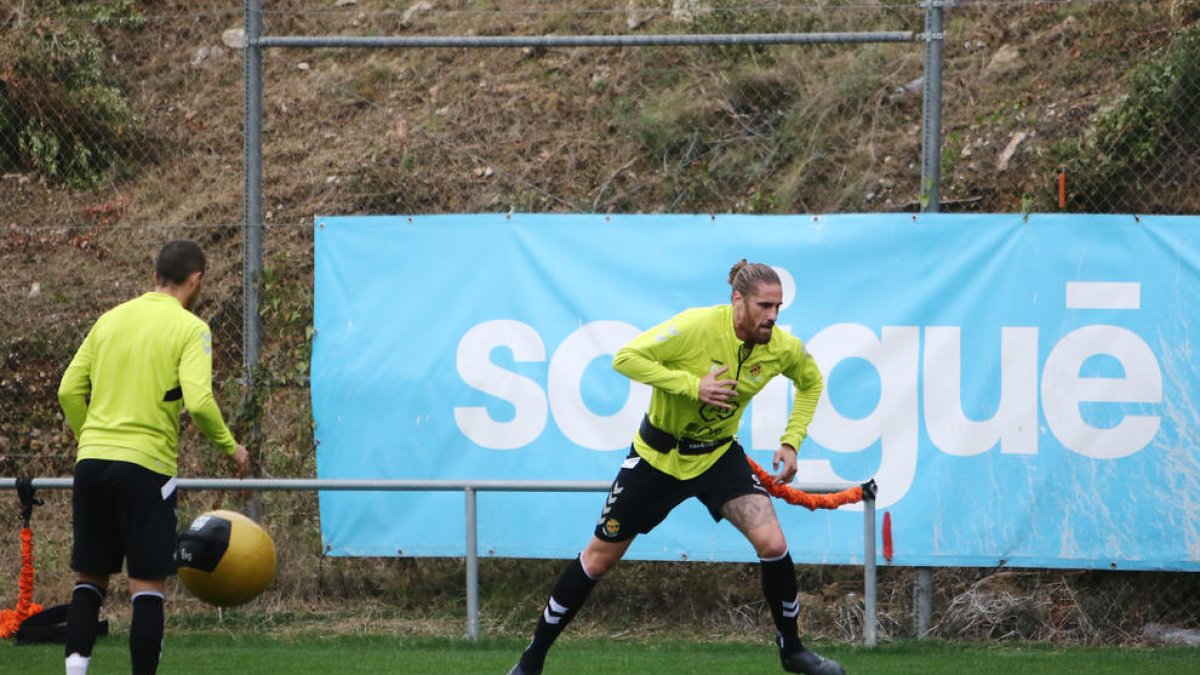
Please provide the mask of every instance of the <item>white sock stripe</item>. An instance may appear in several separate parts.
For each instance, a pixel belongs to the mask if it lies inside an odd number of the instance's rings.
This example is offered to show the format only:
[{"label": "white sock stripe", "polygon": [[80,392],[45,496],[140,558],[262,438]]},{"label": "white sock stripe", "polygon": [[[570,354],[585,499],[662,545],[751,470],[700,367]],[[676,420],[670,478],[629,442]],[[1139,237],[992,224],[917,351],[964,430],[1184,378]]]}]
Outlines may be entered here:
[{"label": "white sock stripe", "polygon": [[789,618],[794,618],[798,616],[800,605],[800,600],[798,594],[793,602],[782,602],[782,612],[784,617]]},{"label": "white sock stripe", "polygon": [[569,608],[560,604],[551,596],[548,601],[548,609],[553,612],[557,614],[562,614],[566,612]]},{"label": "white sock stripe", "polygon": [[103,599],[106,593],[98,587],[92,584],[88,583],[79,583],[74,586],[73,591],[84,588],[89,589],[93,591]]},{"label": "white sock stripe", "polygon": [[552,614],[548,607],[544,612],[543,616],[546,623],[556,625],[560,622],[562,617]]},{"label": "white sock stripe", "polygon": [[[598,581],[598,577],[597,577],[590,572],[584,564],[581,557],[577,560],[579,560],[580,567],[585,575],[590,580],[594,582]],[[601,523],[602,525],[604,521],[602,519]]]},{"label": "white sock stripe", "polygon": [[134,593],[130,598],[131,605],[137,598],[144,596],[157,597],[161,600],[165,600],[164,594],[159,592],[149,591],[143,591],[145,592]]},{"label": "white sock stripe", "polygon": [[767,563],[780,561],[789,556],[791,550],[785,550],[785,552],[777,557],[769,558],[759,558],[760,562]]}]

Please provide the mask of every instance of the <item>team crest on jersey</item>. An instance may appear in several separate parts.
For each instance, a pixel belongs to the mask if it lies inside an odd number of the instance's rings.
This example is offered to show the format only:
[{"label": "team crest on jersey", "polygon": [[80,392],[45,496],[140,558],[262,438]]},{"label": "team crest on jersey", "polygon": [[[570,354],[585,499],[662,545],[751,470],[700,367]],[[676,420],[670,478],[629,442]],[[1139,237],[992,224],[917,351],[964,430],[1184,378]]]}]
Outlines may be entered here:
[{"label": "team crest on jersey", "polygon": [[620,525],[619,521],[614,518],[608,518],[604,524],[604,532],[610,537],[615,537],[619,533]]},{"label": "team crest on jersey", "polygon": [[761,364],[753,364],[749,369],[749,373],[750,377],[754,379],[758,379],[761,373]]}]

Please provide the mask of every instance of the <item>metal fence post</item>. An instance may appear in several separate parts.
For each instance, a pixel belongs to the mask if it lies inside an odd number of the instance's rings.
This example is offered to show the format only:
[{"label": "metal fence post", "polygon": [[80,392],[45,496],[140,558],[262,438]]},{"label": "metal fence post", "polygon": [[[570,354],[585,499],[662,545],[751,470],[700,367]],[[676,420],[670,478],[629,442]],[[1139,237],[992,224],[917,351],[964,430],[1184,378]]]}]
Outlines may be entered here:
[{"label": "metal fence post", "polygon": [[877,643],[877,576],[875,539],[876,525],[876,514],[874,489],[869,492],[864,491],[864,644],[868,647],[875,647]]},{"label": "metal fence post", "polygon": [[917,571],[916,585],[914,591],[915,599],[914,603],[916,618],[916,637],[920,639],[927,638],[930,632],[932,609],[932,568],[926,567],[919,567]]},{"label": "metal fence post", "polygon": [[245,14],[244,75],[245,84],[244,139],[244,184],[243,241],[243,285],[244,299],[243,316],[244,376],[248,390],[252,388],[261,348],[259,313],[262,258],[262,56],[259,40],[262,29],[262,0],[246,0]]},{"label": "metal fence post", "polygon": [[[924,69],[925,73],[923,108],[922,168],[920,200],[922,212],[937,213],[940,209],[940,173],[941,157],[944,24],[944,8],[953,5],[953,0],[926,0],[923,4],[926,10],[924,39],[926,44]],[[914,590],[917,633],[918,638],[927,637],[929,628],[932,603],[932,577],[930,568],[918,568],[916,586]]]},{"label": "metal fence post", "polygon": [[952,0],[926,0],[923,6],[926,10],[924,39],[926,44],[924,70],[922,161],[922,171],[920,197],[921,211],[933,213],[939,212],[940,198],[941,129],[944,28],[944,7],[953,4]]},{"label": "metal fence post", "polygon": [[[245,29],[243,54],[244,64],[244,202],[243,225],[243,377],[245,392],[243,406],[252,416],[249,442],[257,445],[260,429],[255,380],[261,353],[260,295],[263,264],[262,251],[262,96],[263,89],[262,50],[259,41],[262,31],[262,0],[246,0],[244,21]],[[250,516],[257,521],[261,516],[261,496],[255,492],[250,503]]]},{"label": "metal fence post", "polygon": [[466,515],[466,583],[467,605],[467,636],[470,641],[477,641],[479,634],[479,597],[477,535],[477,500],[476,489],[466,486],[465,491]]}]

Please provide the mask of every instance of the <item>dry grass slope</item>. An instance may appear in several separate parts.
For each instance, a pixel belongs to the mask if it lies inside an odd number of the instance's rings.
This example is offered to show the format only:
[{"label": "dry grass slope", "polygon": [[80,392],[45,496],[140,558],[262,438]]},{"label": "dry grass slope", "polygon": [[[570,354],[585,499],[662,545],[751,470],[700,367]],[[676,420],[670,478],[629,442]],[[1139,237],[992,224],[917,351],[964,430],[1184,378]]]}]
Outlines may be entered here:
[{"label": "dry grass slope", "polygon": [[[263,366],[258,389],[245,397],[236,380],[242,357],[241,245],[242,69],[239,52],[225,45],[221,34],[242,24],[238,5],[149,0],[121,5],[145,18],[141,25],[100,27],[107,76],[123,91],[141,124],[131,172],[116,172],[92,189],[76,190],[33,170],[6,147],[0,197],[0,475],[69,475],[73,451],[53,399],[60,372],[91,322],[106,308],[145,289],[151,255],[170,236],[195,237],[212,253],[208,293],[198,311],[215,328],[221,400],[239,435],[251,440],[262,476],[312,476],[316,472],[306,379],[312,309],[311,217],[327,213],[576,212],[809,212],[914,210],[919,192],[922,52],[919,45],[683,49],[417,50],[268,50],[264,57],[265,250]],[[1133,66],[1163,53],[1178,32],[1197,21],[1195,3],[1173,0],[1167,13],[1149,3],[963,3],[948,14],[943,195],[948,207],[1000,211],[1055,207],[1054,177],[1076,140],[1128,91]],[[480,35],[923,29],[919,10],[872,3],[765,3],[679,17],[665,1],[547,3],[525,13],[496,2],[438,0],[430,3],[352,2],[271,1],[265,20],[268,34]],[[453,560],[349,560],[323,557],[314,494],[264,494],[264,521],[280,548],[280,580],[261,600],[234,616],[250,625],[443,636],[461,631],[462,564]],[[1177,575],[938,570],[938,636],[1136,643],[1147,620],[1196,627],[1195,580]],[[601,589],[578,631],[609,635],[689,633],[715,639],[761,635],[768,621],[751,566],[631,563]],[[523,635],[559,563],[497,560],[483,563],[483,631]],[[806,631],[847,641],[862,634],[856,570],[803,569]],[[63,602],[69,589],[67,495],[51,494],[36,515],[40,602]],[[1167,187],[1127,194],[1128,211],[1196,212],[1197,157],[1174,154],[1177,165],[1153,168]],[[883,636],[911,635],[911,573],[883,570]],[[7,38],[60,28],[66,19],[36,16],[30,3],[0,3]],[[191,432],[184,437],[184,475],[220,475],[225,468]],[[240,509],[248,495],[186,494],[181,519],[216,506]],[[17,546],[1,546],[0,605],[16,596]],[[0,104],[39,82],[0,67]]]}]

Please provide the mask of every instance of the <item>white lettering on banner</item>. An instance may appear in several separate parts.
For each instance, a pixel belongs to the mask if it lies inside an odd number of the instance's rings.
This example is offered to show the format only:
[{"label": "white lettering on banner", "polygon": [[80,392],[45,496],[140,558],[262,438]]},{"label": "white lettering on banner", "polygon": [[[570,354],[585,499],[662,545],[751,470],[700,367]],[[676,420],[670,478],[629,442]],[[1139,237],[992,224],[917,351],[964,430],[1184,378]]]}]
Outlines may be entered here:
[{"label": "white lettering on banner", "polygon": [[507,422],[498,422],[492,419],[486,407],[455,407],[454,412],[458,428],[473,442],[482,447],[494,449],[516,449],[532,443],[543,431],[547,417],[547,401],[542,389],[536,382],[495,365],[490,359],[491,351],[499,346],[511,349],[515,362],[541,362],[545,360],[545,350],[541,337],[533,328],[522,322],[510,320],[495,320],[478,324],[466,332],[458,345],[456,362],[458,372],[464,383],[482,392],[511,403],[517,409],[513,419]]},{"label": "white lettering on banner", "polygon": [[601,356],[610,356],[641,331],[625,322],[599,321],[586,324],[565,338],[550,360],[546,394],[537,382],[496,365],[489,357],[497,347],[509,347],[516,362],[544,362],[546,358],[543,340],[532,326],[513,320],[494,320],[475,325],[461,338],[457,352],[457,370],[462,381],[476,390],[510,403],[517,410],[512,420],[503,423],[492,419],[486,407],[454,407],[455,420],[461,432],[479,447],[506,450],[520,448],[536,440],[544,431],[548,418],[548,402],[557,426],[571,442],[591,450],[616,450],[628,447],[633,432],[649,404],[650,387],[632,382],[623,407],[611,416],[597,415],[588,408],[582,397],[582,378],[590,363]]},{"label": "white lettering on banner", "polygon": [[[915,476],[918,445],[918,397],[919,327],[883,327],[880,339],[866,326],[846,323],[832,325],[822,330],[809,341],[808,346],[822,372],[828,374],[844,359],[857,358],[870,363],[880,375],[880,397],[875,409],[865,417],[853,419],[844,416],[831,404],[828,388],[823,392],[808,433],[814,441],[831,450],[839,452],[859,452],[881,441],[881,462],[875,475],[879,488],[876,505],[881,508],[894,504],[907,492]],[[799,473],[805,481],[826,482],[843,482],[847,480],[836,474],[828,460],[799,460]]]},{"label": "white lettering on banner", "polygon": [[1140,305],[1140,283],[1132,282],[1068,282],[1066,289],[1066,309],[1138,309]]},{"label": "white lettering on banner", "polygon": [[610,416],[595,415],[583,400],[581,383],[584,373],[593,360],[602,356],[610,356],[640,333],[637,328],[627,323],[615,321],[597,321],[585,325],[568,336],[555,352],[550,361],[547,387],[552,415],[558,427],[571,442],[591,450],[613,450],[627,448],[636,429],[649,404],[651,392],[650,386],[630,381],[631,390],[621,410]]},{"label": "white lettering on banner", "polygon": [[[1029,455],[1038,453],[1038,328],[1001,326],[998,405],[988,420],[967,419],[961,400],[962,369],[961,328],[952,326],[925,327],[924,367],[921,371],[921,328],[916,326],[883,326],[878,336],[864,324],[840,323],[821,329],[807,345],[825,375],[846,359],[862,359],[878,373],[881,394],[873,410],[861,418],[846,418],[831,402],[827,386],[809,429],[813,441],[834,452],[855,453],[879,444],[881,460],[874,474],[880,488],[877,505],[886,508],[902,498],[914,482],[919,444],[920,400],[924,400],[925,425],[932,445],[946,454],[965,457],[985,453],[999,445],[1001,454]],[[514,405],[517,413],[508,423],[492,420],[486,407],[455,407],[455,419],[461,431],[473,442],[484,448],[514,449],[535,441],[545,429],[549,409],[562,433],[572,442],[597,451],[624,448],[649,400],[650,388],[633,383],[622,407],[615,415],[597,415],[587,407],[581,390],[584,373],[595,358],[610,355],[640,332],[634,326],[616,320],[585,323],[562,342],[550,360],[546,395],[539,383],[493,364],[489,356],[496,347],[508,347],[518,363],[546,361],[543,340],[533,328],[519,321],[488,321],[471,328],[459,343],[457,365],[464,384]],[[1160,416],[1125,414],[1110,429],[1093,426],[1084,419],[1079,405],[1086,402],[1150,404],[1162,402],[1162,375],[1156,355],[1141,337],[1126,328],[1092,324],[1067,333],[1049,352],[1041,374],[1041,403],[1049,431],[1070,451],[1096,459],[1116,459],[1138,453],[1152,441],[1161,426]],[[752,404],[748,430],[752,449],[775,449],[790,411],[788,382],[780,377],[761,391]],[[839,477],[829,460],[800,459],[799,468],[805,482],[865,481],[865,477]],[[1081,377],[1082,364],[1097,354],[1111,356],[1125,369],[1122,377]],[[1121,303],[1109,302],[1104,308],[1138,309],[1141,284],[1123,283]],[[1087,308],[1088,296],[1077,292],[1067,303],[1069,308]],[[785,302],[795,296],[793,282]]]},{"label": "white lettering on banner", "polygon": [[1038,328],[1028,327],[1003,327],[1001,331],[1000,380],[1000,397],[996,412],[990,419],[977,421],[967,418],[962,409],[961,386],[962,381],[961,334],[960,327],[926,327],[925,332],[924,371],[924,405],[926,430],[933,444],[949,455],[969,456],[987,452],[999,442],[1002,453],[1019,454],[1033,454],[1037,452],[1037,435],[1038,423],[1037,390]]},{"label": "white lettering on banner", "polygon": [[[1156,357],[1144,340],[1125,328],[1107,325],[1094,325],[1080,328],[1063,337],[1046,358],[1042,384],[1042,403],[1048,426],[1064,446],[1079,454],[1098,459],[1115,459],[1131,455],[1143,449],[1157,434],[1162,418],[1152,415],[1126,415],[1114,428],[1098,428],[1087,423],[1081,415],[1080,402],[1158,403],[1162,401],[1162,375]],[[1124,378],[1079,377],[1080,368],[1088,358],[1102,354],[1111,355],[1119,361],[1124,369]]]}]

